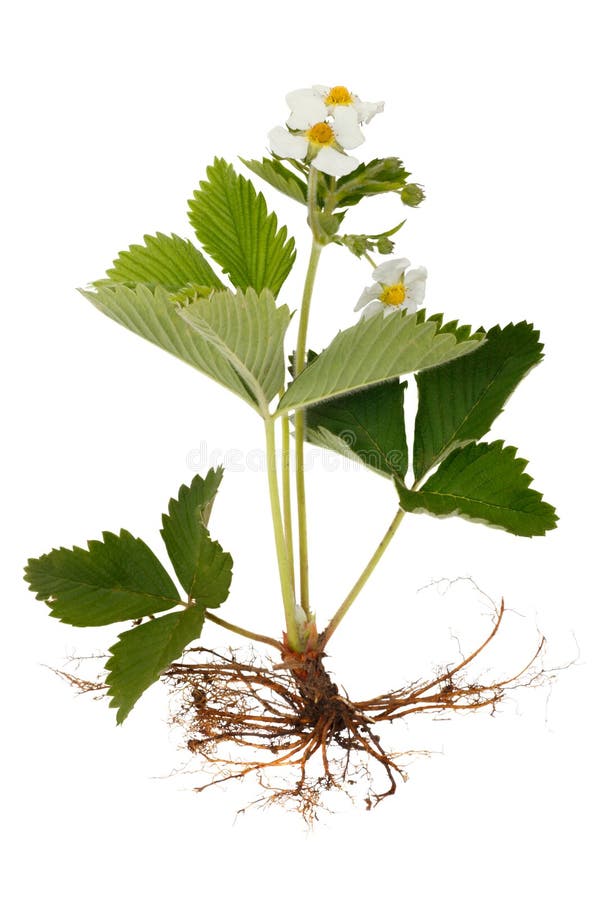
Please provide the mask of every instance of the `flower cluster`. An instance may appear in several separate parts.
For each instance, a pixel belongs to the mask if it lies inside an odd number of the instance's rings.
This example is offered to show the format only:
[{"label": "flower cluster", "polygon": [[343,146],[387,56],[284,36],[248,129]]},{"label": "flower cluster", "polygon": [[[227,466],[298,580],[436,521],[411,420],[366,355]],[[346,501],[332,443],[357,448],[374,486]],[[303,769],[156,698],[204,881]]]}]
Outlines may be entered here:
[{"label": "flower cluster", "polygon": [[268,133],[272,152],[278,156],[310,162],[317,170],[338,177],[351,173],[358,165],[360,161],[344,152],[354,149],[365,141],[360,125],[370,122],[374,115],[383,110],[383,102],[365,102],[343,86],[328,87],[317,85],[309,89],[302,89],[291,92],[285,98],[291,112],[286,127],[277,126]]},{"label": "flower cluster", "polygon": [[[370,122],[376,114],[383,111],[384,102],[365,102],[342,85],[331,87],[316,85],[311,88],[292,91],[285,96],[290,112],[286,125],[273,128],[268,135],[272,153],[279,157],[307,162],[319,171],[337,178],[349,174],[359,166],[359,160],[345,152],[362,144],[365,140],[361,126]],[[362,317],[368,318],[382,311],[384,316],[396,311],[415,312],[424,299],[427,271],[423,266],[409,270],[409,259],[402,258],[387,261],[373,269],[374,284],[364,289],[354,310],[363,310]],[[422,190],[415,185],[410,185],[411,190],[403,200],[408,205],[418,205],[423,196]]]}]

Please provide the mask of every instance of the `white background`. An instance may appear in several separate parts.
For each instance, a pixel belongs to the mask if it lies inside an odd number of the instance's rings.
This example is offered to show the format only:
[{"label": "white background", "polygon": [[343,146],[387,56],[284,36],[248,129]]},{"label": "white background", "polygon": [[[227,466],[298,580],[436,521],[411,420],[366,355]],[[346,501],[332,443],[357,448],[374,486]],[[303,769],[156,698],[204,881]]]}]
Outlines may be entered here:
[{"label": "white background", "polygon": [[[3,806],[10,833],[3,873],[10,898],[195,897],[351,896],[430,898],[587,897],[593,896],[593,817],[597,804],[597,668],[596,391],[598,150],[593,2],[475,2],[283,3],[25,2],[7,7],[1,31],[4,136],[2,146],[4,388],[3,583]],[[559,510],[561,527],[546,538],[527,541],[465,522],[411,518],[331,647],[331,667],[354,695],[367,696],[448,661],[456,646],[448,636],[486,626],[482,604],[465,581],[448,591],[418,590],[435,578],[470,576],[496,600],[503,594],[514,612],[499,660],[520,663],[539,627],[549,639],[548,666],[577,661],[551,685],[510,700],[502,713],[439,723],[418,721],[385,737],[398,749],[432,749],[432,757],[412,762],[409,783],[373,813],[347,807],[308,833],[298,817],[273,810],[235,819],[235,810],[256,796],[252,785],[197,796],[185,780],[162,778],[184,762],[161,689],[150,691],[119,730],[105,703],[76,696],[44,666],[60,666],[66,655],[106,649],[119,628],[78,633],[49,618],[20,580],[25,558],[126,526],[159,550],[159,515],[181,482],[190,480],[195,449],[251,451],[261,445],[260,427],[246,407],[195,372],[102,317],[74,289],[101,275],[119,250],[156,229],[190,235],[185,202],[213,155],[260,156],[268,129],[285,121],[285,92],[314,83],[346,84],[367,100],[386,100],[386,112],[371,123],[361,158],[398,154],[428,191],[427,203],[410,215],[397,250],[430,270],[427,308],[476,325],[533,319],[547,346],[547,359],[518,391],[494,430],[528,457],[536,485]],[[332,612],[379,540],[395,506],[389,485],[368,472],[327,471],[318,459],[309,478],[314,595],[323,619]],[[232,620],[276,634],[281,626],[263,472],[228,472],[214,517],[214,530],[235,558],[235,584],[226,611]],[[326,253],[318,283],[311,344],[318,348],[355,319],[352,307],[368,276],[368,266],[335,248]],[[301,208],[266,188],[267,200],[298,239],[300,261],[281,298],[296,306],[307,242]],[[358,227],[388,227],[399,211],[388,197]],[[207,629],[206,639],[222,645],[222,635]]]}]

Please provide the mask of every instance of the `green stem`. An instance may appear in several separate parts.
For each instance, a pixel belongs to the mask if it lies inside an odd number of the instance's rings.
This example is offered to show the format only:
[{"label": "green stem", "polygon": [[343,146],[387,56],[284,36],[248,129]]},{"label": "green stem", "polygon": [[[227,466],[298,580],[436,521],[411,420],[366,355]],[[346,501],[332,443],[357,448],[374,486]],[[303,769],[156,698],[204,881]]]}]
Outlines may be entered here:
[{"label": "green stem", "polygon": [[205,611],[205,618],[210,621],[230,631],[254,641],[261,642],[272,646],[281,651],[285,648],[279,641],[264,635],[256,633],[235,625],[223,619],[212,613]]},{"label": "green stem", "polygon": [[274,419],[270,416],[265,419],[266,450],[267,454],[267,469],[273,526],[286,624],[288,643],[293,651],[300,652],[302,648],[298,633],[295,612],[295,597],[289,557],[282,517],[278,483]]},{"label": "green stem", "polygon": [[[310,616],[307,526],[305,481],[304,470],[305,414],[303,410],[297,410],[294,417],[295,435],[295,455],[298,520],[298,540],[301,605],[308,619]],[[313,238],[312,246],[307,271],[302,301],[295,358],[294,375],[298,377],[306,366],[306,344],[310,306],[322,245]]]},{"label": "green stem", "polygon": [[366,583],[392,540],[406,512],[399,508],[393,520],[370,560],[357,581],[331,620],[323,635],[322,648],[326,645]]},{"label": "green stem", "polygon": [[282,440],[282,459],[281,463],[282,475],[282,491],[284,528],[292,582],[295,583],[292,512],[291,497],[290,460],[290,422],[288,414],[284,414],[281,420]]}]

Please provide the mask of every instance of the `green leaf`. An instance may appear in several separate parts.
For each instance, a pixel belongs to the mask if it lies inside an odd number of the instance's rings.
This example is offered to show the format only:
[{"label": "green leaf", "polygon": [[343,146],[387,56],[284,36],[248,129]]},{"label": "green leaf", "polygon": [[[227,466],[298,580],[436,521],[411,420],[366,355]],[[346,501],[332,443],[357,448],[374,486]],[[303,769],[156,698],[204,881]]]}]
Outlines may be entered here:
[{"label": "green leaf", "polygon": [[257,194],[251,182],[235,172],[232,166],[222,159],[215,159],[214,164],[207,169],[207,181],[202,181],[189,204],[189,218],[201,243],[230,277],[234,286],[242,290],[252,288],[259,293],[266,288],[276,295],[290,272],[295,258],[294,239],[287,240],[287,228],[278,229],[276,215],[268,213],[263,194]]},{"label": "green leaf", "polygon": [[400,190],[405,184],[410,173],[406,171],[401,160],[393,157],[381,159],[376,159],[360,165],[352,172],[337,180],[333,194],[336,207],[348,207],[356,204],[365,197]]},{"label": "green leaf", "polygon": [[24,577],[39,600],[47,601],[53,616],[68,624],[81,627],[103,625],[149,615],[169,609],[181,601],[176,587],[160,562],[143,541],[122,530],[118,536],[109,532],[103,532],[103,541],[88,541],[88,550],[77,547],[56,549],[37,559],[30,559]]},{"label": "green leaf", "polygon": [[200,636],[204,622],[204,610],[200,607],[192,606],[186,610],[171,613],[140,625],[119,635],[117,643],[110,648],[111,656],[106,665],[109,675],[106,680],[111,698],[110,706],[118,708],[117,723],[121,725],[144,691],[154,683],[171,663],[179,658],[188,644]]},{"label": "green leaf", "polygon": [[285,367],[283,340],[291,317],[287,306],[277,307],[272,294],[267,290],[258,295],[251,288],[246,293],[234,295],[229,292],[222,292],[178,310],[182,319],[219,353],[231,374],[231,381],[224,375],[222,383],[237,392],[236,384],[241,380],[263,414],[268,412],[268,402],[284,387]]},{"label": "green leaf", "polygon": [[279,407],[280,412],[309,405],[340,395],[401,376],[407,373],[435,366],[474,350],[485,335],[481,333],[471,335],[468,326],[458,327],[454,321],[445,325],[439,315],[425,319],[424,312],[408,315],[399,311],[385,317],[382,312],[367,319],[362,319],[355,325],[337,335],[329,346],[294,380],[281,400]]},{"label": "green leaf", "polygon": [[516,448],[504,447],[501,441],[490,443],[473,443],[455,450],[443,461],[438,469],[418,491],[410,491],[397,481],[401,507],[410,512],[424,512],[437,516],[457,515],[503,529],[516,535],[527,536],[541,535],[556,527],[557,518],[553,507],[542,500],[542,495],[529,487],[532,478],[523,472],[528,461],[516,458]]},{"label": "green leaf", "polygon": [[159,232],[156,236],[144,235],[144,245],[131,245],[127,251],[122,251],[113,263],[113,267],[106,272],[111,281],[125,284],[142,283],[150,287],[161,285],[170,292],[176,292],[188,284],[202,285],[222,290],[223,285],[204,256],[192,243],[173,234],[168,236]]},{"label": "green leaf", "polygon": [[228,388],[254,407],[257,402],[230,363],[211,341],[207,340],[180,316],[178,306],[172,302],[168,293],[161,286],[152,290],[140,284],[134,289],[119,285],[100,285],[96,291],[82,291],[81,293],[106,315],[140,336],[148,340],[207,375]]},{"label": "green leaf", "polygon": [[277,159],[262,158],[263,161],[240,159],[248,169],[285,195],[306,206],[307,201],[307,184],[284,165]]},{"label": "green leaf", "polygon": [[311,406],[306,411],[306,438],[312,443],[337,452],[353,460],[357,460],[373,470],[388,477],[394,476],[404,479],[407,470],[408,458],[404,417],[404,392],[407,384],[394,380],[339,397],[333,400]]},{"label": "green leaf", "polygon": [[413,464],[415,479],[420,480],[426,472],[457,447],[482,437],[487,431],[520,381],[542,358],[542,345],[538,342],[539,334],[530,323],[522,322],[516,325],[511,324],[502,329],[498,326],[487,332],[485,342],[473,353],[416,375],[419,394],[419,403],[415,423],[414,455]]},{"label": "green leaf", "polygon": [[170,500],[167,514],[163,515],[163,528],[161,533],[178,579],[186,591],[189,599],[194,599],[205,607],[217,607],[227,599],[231,582],[233,561],[229,553],[225,553],[218,542],[211,540],[206,526],[217,490],[224,470],[209,470],[206,479],[196,475],[189,486],[181,485],[177,499]]}]

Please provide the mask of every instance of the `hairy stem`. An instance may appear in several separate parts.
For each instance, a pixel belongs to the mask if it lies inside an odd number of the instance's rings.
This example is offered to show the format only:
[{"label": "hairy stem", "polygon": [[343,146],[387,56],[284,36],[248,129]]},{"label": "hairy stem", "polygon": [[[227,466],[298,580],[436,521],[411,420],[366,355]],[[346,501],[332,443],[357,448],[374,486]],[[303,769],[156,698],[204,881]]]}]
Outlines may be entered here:
[{"label": "hairy stem", "polygon": [[[305,411],[297,410],[294,417],[295,433],[296,486],[298,523],[298,539],[301,605],[307,617],[310,618],[308,555],[306,500],[304,468]],[[294,367],[294,374],[296,378],[306,366],[306,347],[310,305],[322,246],[314,236],[306,276],[301,307]],[[311,166],[309,177],[308,192],[308,219],[310,225],[317,207],[317,171]]]},{"label": "hairy stem", "polygon": [[405,514],[404,510],[399,508],[393,520],[370,560],[353,587],[331,620],[324,633],[322,647],[326,645],[366,583],[379,562],[395,534]]},{"label": "hairy stem", "polygon": [[282,494],[284,529],[288,554],[292,582],[295,583],[294,562],[293,528],[292,519],[291,489],[290,468],[290,420],[288,414],[283,414],[281,421],[282,443],[281,471],[282,473]]},{"label": "hairy stem", "polygon": [[267,454],[267,469],[273,526],[278,564],[288,640],[291,649],[300,653],[302,648],[298,633],[295,612],[295,596],[288,551],[281,510],[277,472],[276,448],[274,420],[271,416],[265,419],[266,450]]},{"label": "hairy stem", "polygon": [[210,621],[230,631],[254,641],[256,641],[270,645],[281,651],[284,649],[282,643],[270,637],[250,631],[241,627],[235,625],[223,619],[212,613],[205,611],[205,618]]}]

